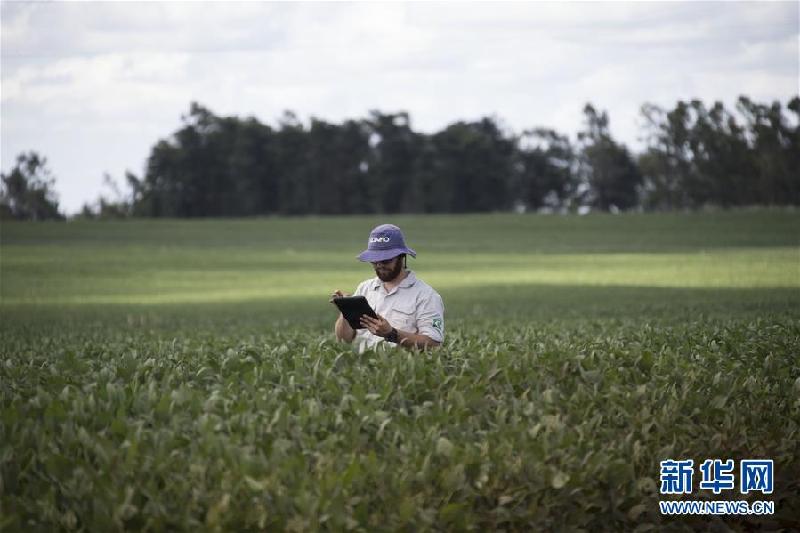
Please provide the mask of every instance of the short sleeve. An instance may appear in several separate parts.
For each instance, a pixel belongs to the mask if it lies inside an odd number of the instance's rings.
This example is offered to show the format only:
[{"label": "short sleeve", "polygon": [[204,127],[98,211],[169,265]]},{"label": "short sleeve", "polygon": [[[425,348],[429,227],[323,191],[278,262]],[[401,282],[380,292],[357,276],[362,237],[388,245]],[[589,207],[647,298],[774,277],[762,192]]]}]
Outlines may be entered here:
[{"label": "short sleeve", "polygon": [[418,333],[427,336],[433,340],[440,343],[444,341],[444,308],[443,301],[440,295],[434,291],[431,291],[427,298],[421,303],[418,309],[417,325]]}]

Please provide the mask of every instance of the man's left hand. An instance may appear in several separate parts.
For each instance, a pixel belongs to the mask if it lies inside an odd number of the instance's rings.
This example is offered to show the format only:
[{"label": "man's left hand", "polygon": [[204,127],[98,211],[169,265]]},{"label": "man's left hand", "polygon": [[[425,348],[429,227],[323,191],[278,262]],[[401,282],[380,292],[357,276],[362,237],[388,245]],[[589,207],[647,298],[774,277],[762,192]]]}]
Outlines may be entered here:
[{"label": "man's left hand", "polygon": [[393,328],[386,319],[379,315],[378,318],[373,318],[363,314],[360,320],[361,325],[365,327],[373,334],[382,337],[384,337],[390,333]]}]

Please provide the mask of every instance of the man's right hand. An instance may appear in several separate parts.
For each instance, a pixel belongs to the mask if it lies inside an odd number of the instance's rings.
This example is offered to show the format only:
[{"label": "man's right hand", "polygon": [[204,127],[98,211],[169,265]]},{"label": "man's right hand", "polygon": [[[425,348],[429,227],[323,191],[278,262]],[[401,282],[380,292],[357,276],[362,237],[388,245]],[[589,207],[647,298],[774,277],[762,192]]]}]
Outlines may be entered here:
[{"label": "man's right hand", "polygon": [[349,296],[349,295],[344,293],[341,291],[337,289],[331,296],[329,302],[332,303],[335,298],[339,298]]},{"label": "man's right hand", "polygon": [[[344,318],[343,314],[340,311],[334,327],[335,334],[337,339],[348,343],[352,342],[356,335],[355,331]],[[350,296],[337,289],[336,291],[331,294],[330,300],[331,304],[335,298]]]}]

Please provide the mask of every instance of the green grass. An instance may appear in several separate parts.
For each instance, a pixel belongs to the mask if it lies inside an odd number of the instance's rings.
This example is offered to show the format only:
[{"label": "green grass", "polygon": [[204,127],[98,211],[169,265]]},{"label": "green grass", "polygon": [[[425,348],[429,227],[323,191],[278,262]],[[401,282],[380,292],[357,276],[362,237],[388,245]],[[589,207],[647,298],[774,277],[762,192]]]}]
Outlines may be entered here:
[{"label": "green grass", "polygon": [[[355,260],[371,227],[385,220],[373,217],[236,220],[2,223],[0,238],[0,530],[222,529],[226,530],[619,529],[797,528],[800,508],[800,212],[752,211],[680,215],[515,216],[511,215],[394,217],[420,258],[408,262],[446,300],[446,346],[432,353],[368,352],[360,356],[332,339],[333,311],[326,298],[336,287],[350,292],[371,270]],[[774,517],[677,519],[658,515],[658,462],[665,458],[774,458],[776,482]],[[694,500],[711,494],[695,490]]]}]

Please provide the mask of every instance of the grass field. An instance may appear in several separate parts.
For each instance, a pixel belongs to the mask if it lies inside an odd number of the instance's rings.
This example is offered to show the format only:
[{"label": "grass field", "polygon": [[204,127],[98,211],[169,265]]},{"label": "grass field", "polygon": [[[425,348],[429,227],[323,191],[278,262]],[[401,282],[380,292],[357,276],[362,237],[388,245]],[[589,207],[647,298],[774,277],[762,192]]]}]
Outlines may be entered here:
[{"label": "grass field", "polygon": [[[800,528],[800,211],[751,211],[696,214],[553,216],[509,215],[393,217],[420,256],[408,265],[442,294],[446,307],[446,344],[434,353],[380,352],[357,354],[332,340],[333,311],[326,299],[336,287],[349,292],[372,271],[355,259],[372,227],[388,219],[371,217],[235,220],[3,223],[0,230],[0,530],[222,529],[226,530],[619,529]],[[663,459],[751,458],[775,459],[775,493],[776,515],[761,517],[672,518],[659,515],[659,463]],[[712,492],[695,490],[690,499],[713,498]],[[731,492],[717,498],[758,500]]]}]

